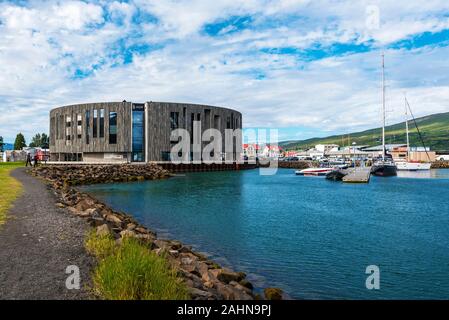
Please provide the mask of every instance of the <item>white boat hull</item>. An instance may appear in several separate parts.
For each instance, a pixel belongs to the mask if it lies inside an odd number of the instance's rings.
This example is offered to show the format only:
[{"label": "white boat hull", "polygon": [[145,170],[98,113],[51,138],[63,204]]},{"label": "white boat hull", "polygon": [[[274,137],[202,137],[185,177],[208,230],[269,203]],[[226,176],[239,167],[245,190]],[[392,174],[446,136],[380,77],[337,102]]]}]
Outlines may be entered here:
[{"label": "white boat hull", "polygon": [[410,162],[404,162],[396,162],[397,170],[417,171],[420,170],[430,170],[431,168],[431,163]]},{"label": "white boat hull", "polygon": [[334,169],[330,168],[310,168],[306,169],[294,171],[296,175],[311,176],[323,176],[332,171]]}]

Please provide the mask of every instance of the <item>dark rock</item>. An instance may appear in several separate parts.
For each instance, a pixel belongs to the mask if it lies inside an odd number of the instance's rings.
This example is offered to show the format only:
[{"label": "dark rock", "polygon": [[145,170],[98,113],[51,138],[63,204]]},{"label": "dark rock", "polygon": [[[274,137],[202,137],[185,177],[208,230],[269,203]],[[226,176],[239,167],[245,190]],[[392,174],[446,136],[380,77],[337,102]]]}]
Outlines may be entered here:
[{"label": "dark rock", "polygon": [[281,289],[277,288],[265,288],[264,291],[265,298],[268,300],[282,300],[283,292]]},{"label": "dark rock", "polygon": [[239,284],[251,290],[253,290],[253,286],[252,283],[245,279],[244,279],[240,281],[239,280]]}]

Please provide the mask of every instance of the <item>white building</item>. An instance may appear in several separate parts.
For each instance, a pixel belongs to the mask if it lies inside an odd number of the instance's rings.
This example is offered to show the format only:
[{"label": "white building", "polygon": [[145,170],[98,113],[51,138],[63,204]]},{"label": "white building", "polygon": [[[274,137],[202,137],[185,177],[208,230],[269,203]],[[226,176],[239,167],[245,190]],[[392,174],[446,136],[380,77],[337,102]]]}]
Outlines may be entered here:
[{"label": "white building", "polygon": [[261,155],[261,156],[271,158],[278,158],[280,155],[282,150],[279,146],[275,145],[266,145],[262,148]]},{"label": "white building", "polygon": [[317,144],[319,145],[315,145],[315,149],[319,152],[324,153],[322,154],[327,154],[331,151],[338,151],[339,145],[333,144]]}]

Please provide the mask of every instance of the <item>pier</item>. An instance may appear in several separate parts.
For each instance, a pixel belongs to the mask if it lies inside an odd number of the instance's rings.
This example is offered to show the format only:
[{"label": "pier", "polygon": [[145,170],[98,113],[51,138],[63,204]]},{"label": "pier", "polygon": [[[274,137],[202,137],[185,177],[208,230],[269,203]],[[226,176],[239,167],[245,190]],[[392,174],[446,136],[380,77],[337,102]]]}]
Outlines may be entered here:
[{"label": "pier", "polygon": [[347,175],[345,175],[342,179],[343,182],[348,183],[369,183],[371,172],[371,168],[369,167],[360,167],[356,168],[351,168],[347,169]]}]

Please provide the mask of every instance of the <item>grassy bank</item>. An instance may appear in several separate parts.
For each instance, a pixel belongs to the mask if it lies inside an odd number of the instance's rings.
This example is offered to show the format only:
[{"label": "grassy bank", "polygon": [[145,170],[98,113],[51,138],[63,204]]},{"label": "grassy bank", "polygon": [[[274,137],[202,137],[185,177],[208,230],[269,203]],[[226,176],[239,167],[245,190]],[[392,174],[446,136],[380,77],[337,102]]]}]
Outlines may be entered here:
[{"label": "grassy bank", "polygon": [[167,260],[163,257],[157,255],[137,240],[133,238],[123,238],[122,242],[119,246],[110,234],[98,234],[94,229],[89,235],[86,241],[86,249],[97,258],[98,262],[93,274],[93,281],[94,291],[97,296],[103,299],[114,300],[174,300],[189,299],[187,288],[177,276],[175,271],[169,265]]},{"label": "grassy bank", "polygon": [[13,202],[20,194],[22,190],[22,186],[20,182],[10,176],[10,172],[15,168],[20,167],[24,165],[24,163],[18,162],[9,162],[5,163],[0,163],[0,225],[6,222],[6,214]]}]

